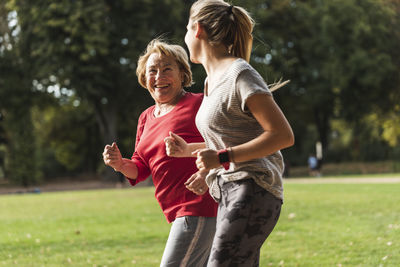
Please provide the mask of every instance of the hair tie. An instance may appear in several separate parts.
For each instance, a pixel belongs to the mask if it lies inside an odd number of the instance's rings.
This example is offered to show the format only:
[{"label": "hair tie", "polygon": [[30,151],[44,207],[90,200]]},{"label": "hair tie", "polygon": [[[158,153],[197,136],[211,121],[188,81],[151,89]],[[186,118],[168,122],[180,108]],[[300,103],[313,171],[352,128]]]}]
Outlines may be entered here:
[{"label": "hair tie", "polygon": [[228,11],[228,15],[233,14],[233,10],[234,6],[232,5],[231,4],[228,8],[227,13]]}]

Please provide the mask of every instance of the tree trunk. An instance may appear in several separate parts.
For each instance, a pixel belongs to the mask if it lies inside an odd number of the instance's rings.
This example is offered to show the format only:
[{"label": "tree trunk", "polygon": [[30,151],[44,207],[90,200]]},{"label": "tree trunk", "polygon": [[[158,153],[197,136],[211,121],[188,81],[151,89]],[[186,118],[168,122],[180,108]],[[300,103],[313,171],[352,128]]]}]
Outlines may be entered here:
[{"label": "tree trunk", "polygon": [[[116,106],[111,104],[103,105],[97,101],[95,104],[96,119],[98,123],[103,141],[103,145],[111,144],[118,141],[117,130],[117,110]],[[115,172],[113,168],[106,166],[102,174],[101,175],[104,181],[117,182],[119,181],[119,173]]]},{"label": "tree trunk", "polygon": [[325,152],[328,145],[329,140],[328,139],[328,135],[330,130],[329,119],[329,114],[322,109],[318,108],[319,107],[314,107],[314,115],[318,133],[320,139],[319,141],[321,142],[323,151]]}]

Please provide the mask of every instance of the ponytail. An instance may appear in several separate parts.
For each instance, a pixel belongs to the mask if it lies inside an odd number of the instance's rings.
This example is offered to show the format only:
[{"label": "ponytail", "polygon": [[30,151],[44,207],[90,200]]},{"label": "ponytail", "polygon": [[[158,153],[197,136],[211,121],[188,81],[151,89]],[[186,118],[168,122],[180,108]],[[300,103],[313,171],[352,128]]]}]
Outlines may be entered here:
[{"label": "ponytail", "polygon": [[224,44],[233,56],[242,58],[249,62],[251,53],[253,39],[252,37],[252,33],[254,25],[254,21],[244,8],[237,6],[233,6],[221,0],[197,0],[192,6],[190,12],[190,18],[203,26],[208,36],[209,42],[213,45]]}]

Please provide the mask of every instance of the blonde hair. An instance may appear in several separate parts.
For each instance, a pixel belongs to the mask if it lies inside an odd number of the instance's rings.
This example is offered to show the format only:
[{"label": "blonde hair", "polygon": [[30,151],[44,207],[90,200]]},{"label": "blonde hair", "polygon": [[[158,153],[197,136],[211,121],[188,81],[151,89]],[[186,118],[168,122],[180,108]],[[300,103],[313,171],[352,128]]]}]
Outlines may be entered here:
[{"label": "blonde hair", "polygon": [[249,62],[250,58],[253,40],[252,33],[255,23],[247,11],[241,7],[237,6],[233,6],[222,0],[197,0],[192,6],[190,10],[190,18],[194,22],[198,22],[205,30],[208,36],[208,41],[213,45],[223,44],[229,49],[231,54],[234,56],[242,58]]},{"label": "blonde hair", "polygon": [[[249,14],[244,8],[238,6],[234,6],[222,0],[198,0],[191,6],[190,13],[190,19],[194,22],[198,22],[205,30],[208,36],[208,40],[211,45],[223,44],[228,48],[233,56],[242,58],[249,62],[251,54],[253,39],[252,34],[255,22]],[[271,92],[275,91],[289,83],[290,80],[283,81],[281,80],[268,85]]]},{"label": "blonde hair", "polygon": [[180,69],[183,73],[182,87],[188,87],[192,85],[192,75],[187,54],[185,50],[182,46],[178,45],[173,45],[168,43],[160,38],[156,38],[149,43],[144,53],[139,57],[136,72],[138,79],[139,84],[146,89],[146,65],[149,58],[151,54],[156,53],[160,55],[164,55],[169,57],[173,57],[176,61]]}]

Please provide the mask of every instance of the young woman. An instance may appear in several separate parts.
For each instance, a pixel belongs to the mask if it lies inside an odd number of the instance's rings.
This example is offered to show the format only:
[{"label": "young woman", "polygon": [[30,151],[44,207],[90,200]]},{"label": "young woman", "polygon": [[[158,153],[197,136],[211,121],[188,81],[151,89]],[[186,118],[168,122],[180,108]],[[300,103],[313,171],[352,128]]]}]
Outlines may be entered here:
[{"label": "young woman", "polygon": [[274,100],[270,90],[262,78],[248,63],[252,45],[252,33],[254,22],[247,12],[241,7],[231,5],[221,0],[199,0],[192,5],[185,40],[190,53],[190,61],[202,64],[207,73],[204,92],[204,98],[196,117],[196,124],[206,143],[188,143],[173,132],[165,141],[168,155],[178,157],[197,156],[196,164],[199,170],[210,171],[206,179],[211,196],[219,203],[216,232],[207,266],[258,266],[260,248],[275,226],[279,217],[283,198],[282,175],[284,169],[282,156],[279,150],[293,145],[294,137],[290,126],[284,115]]},{"label": "young woman", "polygon": [[[105,146],[103,157],[105,164],[124,174],[133,186],[146,179],[151,175],[155,186],[155,195],[165,215],[168,222],[173,222],[160,266],[194,266],[203,267],[207,262],[215,230],[215,219],[218,206],[208,193],[203,174],[197,170],[194,158],[179,159],[168,157],[165,150],[164,139],[172,130],[182,135],[187,142],[202,142],[203,140],[195,125],[194,119],[204,95],[186,92],[183,88],[192,85],[192,76],[187,55],[183,47],[169,44],[157,39],[150,42],[144,54],[139,58],[137,72],[139,83],[148,90],[156,103],[143,112],[139,119],[137,130],[135,151],[131,159],[123,158],[116,143]],[[190,177],[191,183],[185,184]]]}]

